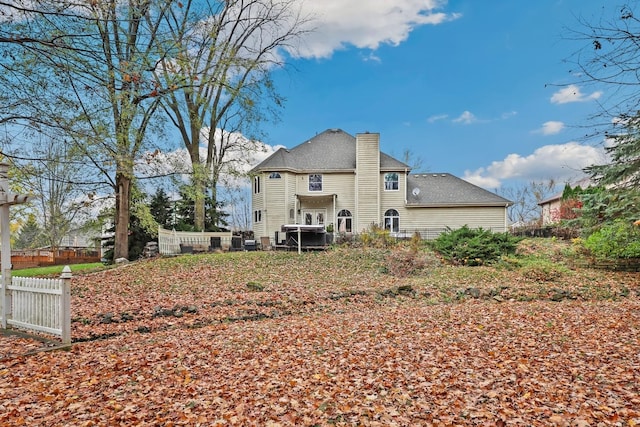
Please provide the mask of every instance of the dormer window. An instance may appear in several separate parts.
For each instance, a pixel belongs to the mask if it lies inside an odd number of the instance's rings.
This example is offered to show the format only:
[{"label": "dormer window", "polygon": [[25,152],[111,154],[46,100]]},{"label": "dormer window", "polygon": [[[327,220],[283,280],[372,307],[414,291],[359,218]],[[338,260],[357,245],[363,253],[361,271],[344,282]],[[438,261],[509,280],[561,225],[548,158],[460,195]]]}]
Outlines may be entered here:
[{"label": "dormer window", "polygon": [[399,180],[398,173],[386,173],[384,176],[384,187],[385,191],[395,191],[399,190]]},{"label": "dormer window", "polygon": [[322,175],[320,174],[310,174],[309,177],[309,191],[312,192],[321,192],[322,190]]}]

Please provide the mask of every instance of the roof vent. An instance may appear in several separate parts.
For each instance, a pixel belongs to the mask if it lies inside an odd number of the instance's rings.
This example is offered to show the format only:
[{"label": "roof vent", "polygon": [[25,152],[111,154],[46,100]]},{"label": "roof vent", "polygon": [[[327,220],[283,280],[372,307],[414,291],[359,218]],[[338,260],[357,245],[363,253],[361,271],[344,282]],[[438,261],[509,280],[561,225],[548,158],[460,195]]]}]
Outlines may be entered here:
[{"label": "roof vent", "polygon": [[413,196],[417,197],[420,193],[420,189],[416,187],[412,191]]}]

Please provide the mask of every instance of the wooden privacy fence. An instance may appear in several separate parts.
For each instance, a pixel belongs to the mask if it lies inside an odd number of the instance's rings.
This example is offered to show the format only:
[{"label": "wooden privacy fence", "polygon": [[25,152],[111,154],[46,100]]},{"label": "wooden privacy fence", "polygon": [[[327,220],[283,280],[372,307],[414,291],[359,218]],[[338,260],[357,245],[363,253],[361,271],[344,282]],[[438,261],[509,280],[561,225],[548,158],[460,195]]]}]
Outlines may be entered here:
[{"label": "wooden privacy fence", "polygon": [[165,255],[174,255],[182,253],[181,247],[189,247],[193,250],[194,246],[200,248],[204,251],[209,251],[217,249],[226,250],[231,250],[233,238],[232,232],[181,232],[159,228],[158,235],[158,245],[160,254]]},{"label": "wooden privacy fence", "polygon": [[12,251],[11,256],[11,261],[13,269],[19,269],[30,268],[54,265],[61,265],[100,262],[100,255],[99,251],[90,249],[72,249],[44,250],[28,250]]},{"label": "wooden privacy fence", "polygon": [[71,344],[70,290],[71,272],[69,266],[65,266],[62,275],[58,278],[11,277],[11,284],[4,290],[5,296],[4,301],[0,301],[3,328],[10,326],[17,328],[40,332],[60,337],[63,344]]}]

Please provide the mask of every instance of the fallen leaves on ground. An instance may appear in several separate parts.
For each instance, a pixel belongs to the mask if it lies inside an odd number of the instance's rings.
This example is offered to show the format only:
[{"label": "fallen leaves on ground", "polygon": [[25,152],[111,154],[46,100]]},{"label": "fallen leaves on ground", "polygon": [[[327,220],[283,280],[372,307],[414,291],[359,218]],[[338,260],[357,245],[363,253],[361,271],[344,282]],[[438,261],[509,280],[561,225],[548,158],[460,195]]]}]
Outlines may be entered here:
[{"label": "fallen leaves on ground", "polygon": [[[0,361],[0,425],[87,426],[138,425],[275,426],[584,425],[632,426],[640,422],[640,305],[637,274],[582,270],[565,274],[558,282],[538,283],[519,276],[517,271],[442,267],[432,268],[410,277],[399,278],[382,272],[383,255],[353,250],[305,254],[249,253],[183,257],[142,262],[96,274],[75,277],[72,283],[73,350],[12,357]],[[12,345],[2,336],[0,349]]]}]

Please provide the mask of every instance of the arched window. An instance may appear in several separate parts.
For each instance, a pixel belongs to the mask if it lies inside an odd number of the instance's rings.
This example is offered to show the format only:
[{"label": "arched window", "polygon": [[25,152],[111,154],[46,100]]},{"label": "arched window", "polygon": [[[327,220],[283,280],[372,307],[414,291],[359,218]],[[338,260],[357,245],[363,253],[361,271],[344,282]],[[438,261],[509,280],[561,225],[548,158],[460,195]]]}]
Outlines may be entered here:
[{"label": "arched window", "polygon": [[271,172],[269,175],[269,179],[280,179],[281,177],[280,173],[278,172]]},{"label": "arched window", "polygon": [[339,211],[337,215],[337,221],[338,225],[337,232],[352,232],[352,215],[350,211],[346,209],[342,209],[344,210]]},{"label": "arched window", "polygon": [[393,209],[388,209],[384,214],[384,229],[393,232],[399,232],[399,214],[397,210]]}]

